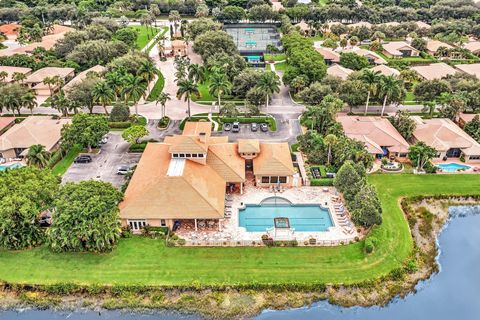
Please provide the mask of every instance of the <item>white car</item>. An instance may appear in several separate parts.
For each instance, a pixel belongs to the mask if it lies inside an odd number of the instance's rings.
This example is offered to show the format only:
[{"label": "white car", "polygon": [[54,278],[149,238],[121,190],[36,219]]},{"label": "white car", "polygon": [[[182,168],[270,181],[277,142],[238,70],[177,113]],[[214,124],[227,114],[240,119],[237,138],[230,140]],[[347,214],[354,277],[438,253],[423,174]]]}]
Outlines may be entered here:
[{"label": "white car", "polygon": [[131,168],[129,166],[123,165],[121,166],[117,169],[117,174],[120,175],[127,175],[130,171],[131,173]]}]

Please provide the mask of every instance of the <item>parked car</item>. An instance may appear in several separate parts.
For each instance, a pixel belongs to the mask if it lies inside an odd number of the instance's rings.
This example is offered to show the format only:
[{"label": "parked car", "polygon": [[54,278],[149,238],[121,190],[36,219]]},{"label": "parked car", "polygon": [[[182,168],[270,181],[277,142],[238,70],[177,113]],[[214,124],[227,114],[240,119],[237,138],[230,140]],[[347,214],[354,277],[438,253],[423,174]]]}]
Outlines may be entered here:
[{"label": "parked car", "polygon": [[106,144],[108,141],[108,136],[104,136],[104,138],[103,136],[99,143],[100,144]]},{"label": "parked car", "polygon": [[128,174],[131,170],[131,168],[130,167],[126,165],[124,165],[120,166],[117,170],[117,175],[124,175]]},{"label": "parked car", "polygon": [[223,130],[226,131],[230,131],[232,128],[232,124],[230,123],[225,123],[223,126]]},{"label": "parked car", "polygon": [[261,131],[264,132],[268,132],[268,125],[265,123],[261,123],[260,126]]},{"label": "parked car", "polygon": [[235,133],[240,131],[240,123],[238,122],[233,122],[232,127],[232,132],[236,132]]},{"label": "parked car", "polygon": [[75,158],[74,163],[88,163],[92,161],[92,157],[89,155],[80,155]]},{"label": "parked car", "polygon": [[252,123],[251,126],[251,131],[256,132],[258,129],[258,125],[256,123]]}]

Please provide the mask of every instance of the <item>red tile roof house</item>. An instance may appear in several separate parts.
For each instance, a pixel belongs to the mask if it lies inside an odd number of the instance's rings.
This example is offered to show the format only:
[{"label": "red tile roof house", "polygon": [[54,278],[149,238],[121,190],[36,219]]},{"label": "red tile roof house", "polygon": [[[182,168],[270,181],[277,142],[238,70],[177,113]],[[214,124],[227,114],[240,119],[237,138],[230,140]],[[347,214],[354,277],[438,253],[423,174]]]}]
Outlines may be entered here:
[{"label": "red tile roof house", "polygon": [[407,142],[386,118],[376,117],[371,117],[351,116],[341,115],[336,118],[342,124],[345,134],[350,138],[358,141],[363,142],[368,152],[373,155],[378,159],[385,157],[395,157],[398,161],[403,162],[408,161],[407,155],[408,155],[409,144]]},{"label": "red tile roof house", "polygon": [[9,128],[15,124],[15,117],[0,117],[0,135],[7,131]]},{"label": "red tile roof house", "polygon": [[472,121],[477,115],[480,119],[480,113],[475,114],[471,113],[460,113],[458,121],[458,125],[462,128],[464,128],[465,124],[466,124]]}]

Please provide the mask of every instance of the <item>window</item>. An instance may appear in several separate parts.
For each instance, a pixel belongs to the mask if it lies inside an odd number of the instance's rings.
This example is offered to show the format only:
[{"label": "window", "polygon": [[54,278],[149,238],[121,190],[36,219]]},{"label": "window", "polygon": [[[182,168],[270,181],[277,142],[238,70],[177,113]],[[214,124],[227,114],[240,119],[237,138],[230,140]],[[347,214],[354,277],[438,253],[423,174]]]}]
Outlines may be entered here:
[{"label": "window", "polygon": [[269,182],[269,177],[268,176],[264,176],[263,178],[262,176],[262,183],[269,183],[270,181]]},{"label": "window", "polygon": [[287,177],[279,177],[280,184],[281,183],[287,183]]},{"label": "window", "polygon": [[197,156],[199,155],[195,154],[190,155],[193,157],[191,158],[194,158],[199,157]]},{"label": "window", "polygon": [[127,220],[128,224],[132,231],[138,231],[146,226],[146,221],[144,220]]},{"label": "window", "polygon": [[173,158],[178,158],[179,156],[179,154],[174,153],[173,156]]},{"label": "window", "polygon": [[160,221],[160,225],[163,227],[166,226],[166,220],[165,219],[161,219]]},{"label": "window", "polygon": [[186,158],[190,158],[191,156],[191,154],[186,154],[185,156]]},{"label": "window", "polygon": [[470,156],[469,159],[472,160],[480,160],[480,155],[472,155],[474,156]]},{"label": "window", "polygon": [[278,177],[276,176],[272,177],[270,177],[270,183],[278,183]]},{"label": "window", "polygon": [[179,154],[180,159],[181,158],[185,158],[185,154]]},{"label": "window", "polygon": [[199,159],[200,158],[203,158],[204,156],[204,154],[198,154]]},{"label": "window", "polygon": [[405,153],[400,153],[399,156],[401,158],[403,158],[407,157],[407,154]]}]

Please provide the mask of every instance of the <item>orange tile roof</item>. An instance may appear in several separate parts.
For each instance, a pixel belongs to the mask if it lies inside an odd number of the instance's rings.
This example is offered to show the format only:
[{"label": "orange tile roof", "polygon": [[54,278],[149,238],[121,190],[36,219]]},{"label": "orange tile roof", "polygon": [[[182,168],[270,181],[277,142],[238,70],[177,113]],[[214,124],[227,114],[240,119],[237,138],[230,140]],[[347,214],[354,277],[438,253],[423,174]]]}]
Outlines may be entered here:
[{"label": "orange tile roof", "polygon": [[4,24],[0,26],[0,32],[4,33],[7,36],[18,36],[19,32],[19,25],[16,23],[11,23],[7,24]]},{"label": "orange tile roof", "polygon": [[237,140],[238,144],[238,152],[241,153],[256,153],[260,152],[260,144],[258,139],[239,139]]},{"label": "orange tile roof", "polygon": [[0,72],[6,72],[9,74],[8,75],[3,82],[8,83],[12,81],[13,75],[15,73],[22,73],[26,75],[27,75],[33,70],[30,68],[20,67],[4,66],[0,66]]},{"label": "orange tile roof", "polygon": [[255,175],[287,176],[292,175],[295,173],[288,143],[260,143],[260,152],[257,157],[253,159],[253,169]]},{"label": "orange tile roof", "polygon": [[0,117],[0,131],[1,131],[13,124],[15,121],[15,117]]},{"label": "orange tile roof", "polygon": [[245,161],[237,152],[237,144],[233,143],[224,143],[222,144],[214,144],[209,146],[209,151],[207,155],[207,165],[214,169],[225,181],[232,183],[239,183],[245,181]]},{"label": "orange tile roof", "polygon": [[212,127],[212,123],[208,121],[202,121],[194,122],[190,121],[185,123],[183,131],[183,135],[199,135],[200,133],[204,133],[208,135],[209,136],[211,135]]},{"label": "orange tile roof", "polygon": [[427,80],[441,79],[449,75],[452,75],[456,73],[455,69],[447,64],[442,62],[438,63],[433,63],[428,65],[418,66],[411,67],[411,69],[416,71],[422,77]]}]

